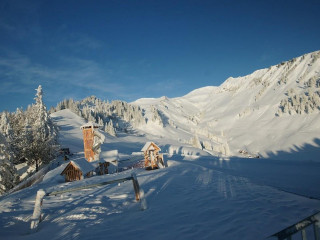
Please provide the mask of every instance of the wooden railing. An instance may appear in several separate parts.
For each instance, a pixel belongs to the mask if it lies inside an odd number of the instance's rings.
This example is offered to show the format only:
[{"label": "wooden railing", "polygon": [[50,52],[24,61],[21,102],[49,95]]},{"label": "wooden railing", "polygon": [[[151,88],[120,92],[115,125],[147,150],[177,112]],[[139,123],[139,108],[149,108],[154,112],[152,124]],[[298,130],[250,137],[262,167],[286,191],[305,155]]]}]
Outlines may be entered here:
[{"label": "wooden railing", "polygon": [[20,190],[42,181],[46,173],[50,171],[56,167],[58,163],[57,161],[52,161],[52,162],[42,168],[37,172],[30,174],[32,175],[28,177],[21,182],[13,188],[8,191],[5,195],[1,196],[2,197],[8,195],[12,193]]},{"label": "wooden railing", "polygon": [[38,226],[42,219],[41,220],[41,215],[43,199],[47,196],[59,195],[64,193],[77,191],[85,189],[93,188],[116,183],[121,183],[127,181],[132,180],[133,184],[133,188],[135,193],[135,199],[140,202],[140,209],[144,211],[147,207],[147,203],[144,197],[144,192],[140,187],[135,173],[132,173],[131,176],[123,178],[111,180],[106,182],[103,182],[87,185],[82,186],[74,188],[65,189],[60,191],[46,192],[42,189],[38,190],[35,202],[34,208],[33,215],[31,219],[31,227],[30,225],[31,230],[35,230],[39,227]]},{"label": "wooden railing", "polygon": [[313,233],[310,234],[313,235],[313,236],[315,240],[320,240],[320,231],[319,233],[320,225],[320,212],[317,212],[317,213],[310,216],[297,223],[278,232],[269,237],[270,238],[276,238],[279,240],[283,240],[287,239],[288,240],[292,240],[293,235],[297,234],[300,232],[302,240],[307,240],[307,227],[312,226],[313,228]]}]

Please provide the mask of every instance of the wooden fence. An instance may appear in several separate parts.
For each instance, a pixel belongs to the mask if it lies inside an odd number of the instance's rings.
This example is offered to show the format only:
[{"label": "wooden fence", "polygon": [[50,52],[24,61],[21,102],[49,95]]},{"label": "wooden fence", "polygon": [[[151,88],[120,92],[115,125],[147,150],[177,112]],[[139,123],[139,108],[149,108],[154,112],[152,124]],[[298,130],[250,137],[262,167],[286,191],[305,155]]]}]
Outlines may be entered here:
[{"label": "wooden fence", "polygon": [[139,183],[137,177],[135,173],[132,173],[131,176],[123,178],[111,180],[112,181],[103,182],[94,184],[86,185],[74,188],[65,189],[65,190],[49,192],[47,193],[43,190],[42,189],[38,190],[35,202],[34,208],[33,215],[31,219],[31,227],[30,225],[31,230],[35,230],[39,227],[38,226],[41,221],[41,215],[43,199],[47,196],[59,195],[64,193],[77,191],[85,189],[93,188],[111,184],[120,183],[132,180],[134,192],[135,192],[135,199],[140,202],[140,209],[144,211],[147,207],[147,203],[144,197],[144,191],[140,188]]},{"label": "wooden fence", "polygon": [[300,232],[302,240],[307,240],[307,227],[312,226],[313,228],[313,233],[311,234],[314,238],[312,239],[316,240],[320,240],[320,235],[319,231],[320,227],[320,212],[317,212],[317,213],[310,216],[292,225],[276,233],[269,237],[270,238],[276,238],[279,240],[286,240],[284,239],[291,240],[293,237],[293,235],[297,234]]}]

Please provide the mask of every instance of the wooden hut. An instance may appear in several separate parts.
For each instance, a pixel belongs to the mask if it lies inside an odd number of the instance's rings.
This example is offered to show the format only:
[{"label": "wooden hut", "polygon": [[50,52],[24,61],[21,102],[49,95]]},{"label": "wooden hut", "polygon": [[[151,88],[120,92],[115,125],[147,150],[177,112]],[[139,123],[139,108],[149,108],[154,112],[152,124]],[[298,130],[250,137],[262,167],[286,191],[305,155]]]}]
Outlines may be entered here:
[{"label": "wooden hut", "polygon": [[65,181],[68,182],[74,181],[81,180],[85,178],[90,177],[93,175],[93,171],[95,170],[95,166],[87,161],[87,160],[82,158],[80,159],[70,161],[64,170],[62,171],[61,175],[64,175],[65,177]]},{"label": "wooden hut", "polygon": [[109,151],[106,151],[102,152],[100,158],[98,162],[99,162],[98,170],[98,174],[102,175],[104,174],[113,173],[117,172],[118,167],[118,163],[119,157],[118,150],[113,150]]},{"label": "wooden hut", "polygon": [[145,161],[144,160],[144,165],[146,169],[154,169],[166,167],[165,166],[163,158],[163,154],[160,154],[159,151],[161,151],[160,147],[158,147],[155,143],[151,142],[147,142],[141,150],[144,153],[144,157]]}]

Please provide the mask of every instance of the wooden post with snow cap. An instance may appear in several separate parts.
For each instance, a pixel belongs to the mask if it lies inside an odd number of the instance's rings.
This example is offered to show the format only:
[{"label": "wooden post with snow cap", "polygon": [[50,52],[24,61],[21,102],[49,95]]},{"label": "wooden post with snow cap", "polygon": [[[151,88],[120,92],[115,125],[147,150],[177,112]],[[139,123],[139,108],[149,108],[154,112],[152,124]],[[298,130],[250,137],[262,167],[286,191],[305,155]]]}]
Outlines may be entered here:
[{"label": "wooden post with snow cap", "polygon": [[141,210],[145,210],[147,209],[147,205],[146,201],[144,197],[144,192],[140,187],[138,182],[137,177],[135,173],[132,173],[131,175],[134,189],[135,193],[136,200],[139,201],[140,201]]},{"label": "wooden post with snow cap", "polygon": [[36,199],[35,202],[33,215],[31,219],[31,227],[30,225],[31,230],[36,230],[38,226],[41,221],[41,211],[44,195],[45,197],[46,193],[44,190],[41,189],[37,191]]},{"label": "wooden post with snow cap", "polygon": [[136,201],[140,201],[140,187],[135,173],[133,173],[131,174],[132,178],[133,186],[134,188]]}]

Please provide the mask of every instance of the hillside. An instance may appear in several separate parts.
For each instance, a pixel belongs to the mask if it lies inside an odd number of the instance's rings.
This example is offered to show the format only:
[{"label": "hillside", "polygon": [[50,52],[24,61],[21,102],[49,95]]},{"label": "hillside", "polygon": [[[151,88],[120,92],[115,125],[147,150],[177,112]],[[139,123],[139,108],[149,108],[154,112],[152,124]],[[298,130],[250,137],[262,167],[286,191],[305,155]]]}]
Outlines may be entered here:
[{"label": "hillside", "polygon": [[164,96],[160,98],[143,98],[131,103],[120,101],[105,102],[93,96],[87,98],[80,101],[66,100],[58,104],[55,110],[69,109],[87,121],[94,121],[101,125],[104,131],[115,137],[120,134],[137,134],[149,136],[150,141],[159,141],[168,153],[178,152],[189,156],[190,147],[196,147],[198,153],[224,157],[234,156],[248,158],[255,157],[271,159],[319,161],[316,156],[320,154],[320,113],[320,50],[293,59],[265,69],[258,70],[247,76],[234,78],[230,77],[219,87],[210,86],[197,89],[182,97],[170,98]]},{"label": "hillside", "polygon": [[157,99],[140,99],[132,103],[145,109],[145,116],[150,119],[157,110],[161,119],[161,124],[156,124],[152,121],[138,128],[150,133],[156,133],[184,144],[194,144],[194,137],[198,138],[201,143],[200,147],[215,155],[225,155],[224,145],[230,150],[228,155],[237,156],[258,156],[273,159],[302,160],[319,161],[316,157],[320,152],[320,124],[320,51],[316,51],[266,69],[258,70],[247,76],[235,78],[231,77],[218,87],[206,87],[195,90],[185,96],[171,99],[164,97]]},{"label": "hillside", "polygon": [[[152,171],[141,169],[131,169],[120,173],[94,177],[71,183],[64,183],[60,174],[67,163],[62,162],[62,165],[47,173],[42,182],[0,199],[0,210],[1,216],[0,225],[1,239],[42,239],[50,236],[50,239],[100,239],[108,236],[109,239],[256,239],[264,239],[276,232],[314,213],[319,210],[319,200],[311,199],[305,196],[320,198],[319,188],[314,183],[319,181],[320,163],[291,162],[279,160],[231,158],[227,160],[210,156],[193,147],[186,147],[188,154],[179,152],[164,155],[169,167]],[[135,200],[132,183],[128,182],[73,192],[55,196],[45,197],[43,204],[43,219],[37,232],[30,231],[30,218],[32,214],[36,192],[41,188],[47,192],[111,180],[130,175],[132,171],[136,173],[141,187],[144,190],[148,208],[143,211]],[[74,154],[73,159],[83,155],[81,133],[79,127],[86,121],[66,108],[51,115],[54,121],[60,127],[60,139],[62,144],[69,147]],[[123,160],[133,151],[139,151],[146,141],[155,137],[148,134],[135,133],[130,135],[120,133],[117,138],[106,135],[106,140],[103,146],[103,151],[117,148]],[[173,145],[163,145],[170,140],[158,138],[165,152]]]}]

